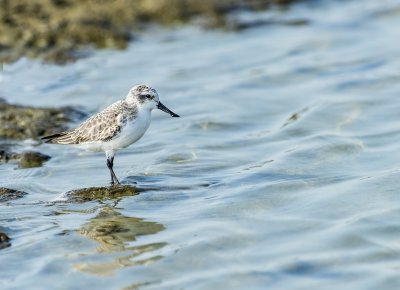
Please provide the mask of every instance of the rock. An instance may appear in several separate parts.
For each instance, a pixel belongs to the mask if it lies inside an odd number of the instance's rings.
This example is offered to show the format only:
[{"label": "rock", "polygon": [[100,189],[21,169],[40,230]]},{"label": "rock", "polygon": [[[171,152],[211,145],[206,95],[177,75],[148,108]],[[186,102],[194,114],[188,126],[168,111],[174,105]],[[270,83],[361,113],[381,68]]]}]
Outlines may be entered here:
[{"label": "rock", "polygon": [[9,160],[16,159],[18,158],[18,154],[14,152],[10,151],[9,147],[5,145],[1,144],[0,147],[0,161],[8,162]]},{"label": "rock", "polygon": [[1,187],[0,188],[0,202],[6,202],[12,200],[18,199],[24,197],[28,193],[17,190]]},{"label": "rock", "polygon": [[49,160],[51,157],[47,155],[38,152],[32,151],[26,151],[28,152],[23,152],[20,156],[18,166],[20,168],[26,168],[41,167],[45,161]]},{"label": "rock", "polygon": [[11,62],[17,60],[20,56],[38,57],[44,60],[59,63],[64,63],[75,59],[80,55],[75,52],[83,45],[92,45],[98,48],[111,48],[124,49],[131,38],[132,29],[137,31],[142,29],[148,24],[175,25],[192,21],[200,16],[205,18],[208,27],[225,27],[226,15],[232,11],[240,9],[249,10],[258,10],[267,9],[271,4],[284,5],[305,0],[262,0],[254,1],[232,0],[137,0],[133,1],[119,0],[105,0],[101,1],[93,0],[43,0],[39,1],[25,0],[0,0],[1,5],[0,14],[0,62]]},{"label": "rock", "polygon": [[0,243],[8,242],[10,240],[9,238],[5,233],[1,232],[0,233]]},{"label": "rock", "polygon": [[70,107],[58,108],[38,108],[9,104],[4,102],[0,102],[0,138],[19,140],[31,138],[32,139],[38,139],[43,136],[53,134],[63,130],[67,129],[66,124],[78,118],[82,118],[84,114],[77,110]]},{"label": "rock", "polygon": [[10,239],[5,233],[1,232],[0,233],[0,249],[3,249],[8,247],[11,246]]},{"label": "rock", "polygon": [[115,185],[108,187],[92,187],[75,190],[71,191],[66,194],[70,201],[79,202],[83,202],[97,200],[113,199],[117,199],[126,196],[133,196],[139,194],[140,190],[138,188],[128,185]]},{"label": "rock", "polygon": [[226,27],[230,30],[239,31],[247,29],[254,28],[261,26],[273,26],[271,25],[280,26],[304,26],[309,24],[309,21],[306,19],[294,19],[290,20],[268,19],[254,19],[249,21],[245,21],[236,19],[231,19],[230,21],[226,22]]},{"label": "rock", "polygon": [[13,146],[9,144],[0,144],[0,162],[9,162],[10,160],[14,160],[18,161],[18,168],[26,168],[39,167],[43,165],[43,163],[51,158],[50,156],[34,151],[27,151],[20,153],[14,152],[9,148]]}]

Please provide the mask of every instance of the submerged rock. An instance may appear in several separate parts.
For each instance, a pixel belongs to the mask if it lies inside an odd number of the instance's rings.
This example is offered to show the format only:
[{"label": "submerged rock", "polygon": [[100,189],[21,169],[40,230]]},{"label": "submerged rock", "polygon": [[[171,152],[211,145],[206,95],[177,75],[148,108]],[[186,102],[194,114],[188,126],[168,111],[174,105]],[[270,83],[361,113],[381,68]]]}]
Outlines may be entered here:
[{"label": "submerged rock", "polygon": [[10,160],[16,159],[18,158],[18,154],[10,150],[9,146],[8,146],[1,144],[0,147],[0,162],[7,162]]},{"label": "submerged rock", "polygon": [[27,151],[20,154],[18,165],[19,168],[26,168],[41,167],[45,161],[49,160],[51,157],[47,155],[38,152],[32,151]]},{"label": "submerged rock", "polygon": [[0,202],[6,202],[12,200],[18,199],[23,197],[28,194],[27,193],[22,191],[12,189],[1,187],[0,188]]},{"label": "submerged rock", "polygon": [[11,148],[13,146],[9,144],[0,144],[0,163],[3,162],[7,163],[7,162],[16,160],[18,163],[18,168],[24,168],[41,167],[45,161],[49,160],[51,157],[36,151],[27,151],[20,153],[13,152]]},{"label": "submerged rock", "polygon": [[5,233],[1,232],[0,233],[0,249],[1,249],[11,246],[10,241],[9,243],[10,239]]},{"label": "submerged rock", "polygon": [[92,187],[75,190],[71,191],[66,194],[70,201],[81,202],[91,201],[96,200],[113,199],[117,199],[126,196],[131,196],[139,194],[139,189],[135,187],[128,185],[115,185],[108,187]]},{"label": "submerged rock", "polygon": [[14,139],[18,140],[31,138],[34,139],[38,139],[42,136],[52,134],[66,129],[66,124],[74,119],[84,117],[83,113],[70,107],[58,108],[37,108],[33,107],[9,104],[5,102],[0,102],[0,139]]}]

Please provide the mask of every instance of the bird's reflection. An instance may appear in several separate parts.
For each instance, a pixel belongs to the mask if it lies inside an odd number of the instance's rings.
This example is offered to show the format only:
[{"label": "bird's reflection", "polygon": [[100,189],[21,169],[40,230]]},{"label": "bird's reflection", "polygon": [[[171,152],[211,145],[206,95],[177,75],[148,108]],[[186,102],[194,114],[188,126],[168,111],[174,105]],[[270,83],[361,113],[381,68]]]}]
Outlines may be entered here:
[{"label": "bird's reflection", "polygon": [[87,237],[99,243],[95,251],[100,254],[109,253],[120,253],[123,255],[116,257],[113,254],[113,260],[106,262],[81,263],[74,265],[75,269],[88,273],[99,275],[111,275],[117,269],[151,263],[163,257],[154,251],[163,248],[167,243],[160,242],[141,245],[130,245],[136,240],[138,236],[155,234],[165,229],[164,225],[150,221],[145,221],[139,218],[124,216],[111,207],[105,207],[100,210],[98,215],[90,220],[77,231],[80,235]]}]

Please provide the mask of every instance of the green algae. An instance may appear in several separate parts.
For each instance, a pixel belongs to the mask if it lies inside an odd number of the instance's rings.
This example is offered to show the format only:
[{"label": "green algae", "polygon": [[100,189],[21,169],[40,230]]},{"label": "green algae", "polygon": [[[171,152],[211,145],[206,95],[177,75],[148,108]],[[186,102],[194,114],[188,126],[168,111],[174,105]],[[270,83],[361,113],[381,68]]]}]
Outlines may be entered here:
[{"label": "green algae", "polygon": [[92,187],[73,190],[67,193],[69,200],[75,202],[84,202],[96,200],[108,200],[117,199],[128,196],[133,196],[139,194],[139,189],[133,186],[127,185],[113,185],[115,186],[103,187]]}]

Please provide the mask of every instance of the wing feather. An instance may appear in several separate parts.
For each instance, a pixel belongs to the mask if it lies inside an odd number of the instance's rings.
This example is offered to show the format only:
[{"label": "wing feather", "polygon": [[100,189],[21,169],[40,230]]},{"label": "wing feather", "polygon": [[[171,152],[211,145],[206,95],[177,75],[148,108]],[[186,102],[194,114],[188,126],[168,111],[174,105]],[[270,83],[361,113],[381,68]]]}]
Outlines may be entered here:
[{"label": "wing feather", "polygon": [[124,123],[130,118],[134,118],[137,113],[137,108],[135,107],[128,106],[125,101],[118,101],[100,112],[92,116],[76,128],[56,134],[41,138],[47,143],[62,144],[78,144],[97,141],[109,141],[119,134]]}]

